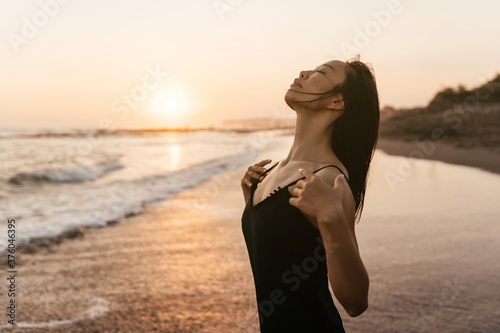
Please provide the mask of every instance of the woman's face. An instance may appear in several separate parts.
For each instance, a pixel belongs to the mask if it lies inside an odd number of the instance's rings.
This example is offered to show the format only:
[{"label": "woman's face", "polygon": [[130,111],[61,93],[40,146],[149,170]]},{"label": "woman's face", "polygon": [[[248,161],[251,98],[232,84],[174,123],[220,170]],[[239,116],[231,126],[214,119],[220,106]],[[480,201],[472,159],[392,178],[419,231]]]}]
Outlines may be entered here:
[{"label": "woman's face", "polygon": [[[337,60],[333,60],[322,64],[311,70],[300,71],[299,78],[296,78],[285,95],[285,100],[290,107],[295,110],[294,106],[298,106],[294,102],[308,101],[319,97],[319,95],[305,94],[308,93],[313,93],[317,94],[326,92],[330,90],[335,86],[342,83],[346,76],[345,71],[346,63]],[[333,98],[317,101],[313,103],[299,103],[302,107],[315,109],[328,107],[332,103],[341,99],[341,96],[334,96]]]}]

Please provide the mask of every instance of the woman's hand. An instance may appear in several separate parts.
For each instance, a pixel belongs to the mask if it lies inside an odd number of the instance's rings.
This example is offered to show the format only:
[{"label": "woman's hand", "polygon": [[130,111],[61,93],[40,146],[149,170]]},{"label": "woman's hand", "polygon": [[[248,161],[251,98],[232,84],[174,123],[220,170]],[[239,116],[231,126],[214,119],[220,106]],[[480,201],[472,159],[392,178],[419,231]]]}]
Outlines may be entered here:
[{"label": "woman's hand", "polygon": [[319,177],[309,170],[299,169],[299,171],[306,179],[298,181],[292,193],[293,197],[288,200],[290,204],[300,209],[303,214],[316,225],[319,227],[319,223],[335,223],[341,221],[346,221],[346,216],[345,207],[349,207],[348,203],[352,196],[349,186],[343,174],[338,175],[335,179],[333,187],[324,181]]},{"label": "woman's hand", "polygon": [[[263,166],[271,162],[271,159],[267,159],[259,162],[251,166],[250,165],[241,180],[241,185],[245,201],[245,205],[247,203],[250,196],[251,187],[255,181],[259,178],[261,174],[267,170]],[[259,181],[259,182],[264,179],[266,175],[262,176]]]}]

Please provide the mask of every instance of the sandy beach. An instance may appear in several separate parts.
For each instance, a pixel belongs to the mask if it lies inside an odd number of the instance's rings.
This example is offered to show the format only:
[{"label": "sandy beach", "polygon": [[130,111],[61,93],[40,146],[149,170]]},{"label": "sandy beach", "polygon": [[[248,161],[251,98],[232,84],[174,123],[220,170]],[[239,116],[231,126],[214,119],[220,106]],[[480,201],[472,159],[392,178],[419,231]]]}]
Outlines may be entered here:
[{"label": "sandy beach", "polygon": [[[68,235],[25,247],[17,253],[18,286],[17,332],[258,332],[258,320],[252,274],[241,229],[241,215],[244,204],[239,182],[247,166],[217,175],[195,187],[178,194],[172,199],[147,205],[143,214],[131,217],[103,228],[82,228]],[[357,231],[362,256],[370,276],[370,307],[359,318],[350,318],[335,300],[347,332],[500,332],[500,289],[498,256],[500,228],[497,214],[478,215],[472,210],[459,220],[446,216],[418,214],[412,217],[398,215],[382,216],[373,213],[360,222]],[[278,137],[273,143],[260,150],[255,162],[268,158],[278,161],[288,154],[290,137]],[[379,147],[404,155],[412,148],[386,142]],[[499,163],[492,160],[485,169],[499,173]],[[3,303],[6,295],[6,283],[0,286]],[[4,314],[1,329],[9,328]],[[469,158],[480,164],[480,159]]]}]

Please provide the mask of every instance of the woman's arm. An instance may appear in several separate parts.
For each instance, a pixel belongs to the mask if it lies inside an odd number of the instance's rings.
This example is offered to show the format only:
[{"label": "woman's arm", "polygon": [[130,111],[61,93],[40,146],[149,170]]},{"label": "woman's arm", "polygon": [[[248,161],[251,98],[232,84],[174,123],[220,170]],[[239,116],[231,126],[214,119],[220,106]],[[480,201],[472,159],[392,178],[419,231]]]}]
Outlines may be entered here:
[{"label": "woman's arm", "polygon": [[368,306],[368,298],[369,278],[360,256],[354,231],[354,218],[355,204],[349,187],[343,175],[338,175],[335,179],[333,187],[308,170],[299,170],[306,179],[298,181],[289,202],[300,209],[305,216],[317,225],[322,237],[327,257],[327,266],[330,283],[335,296],[350,316],[357,316],[364,312]]},{"label": "woman's arm", "polygon": [[369,278],[357,248],[354,234],[349,229],[347,219],[344,217],[332,215],[318,218],[318,224],[325,248],[327,256],[327,264],[329,280],[333,291],[336,297],[350,316],[357,316],[364,312],[368,306],[368,298]]}]

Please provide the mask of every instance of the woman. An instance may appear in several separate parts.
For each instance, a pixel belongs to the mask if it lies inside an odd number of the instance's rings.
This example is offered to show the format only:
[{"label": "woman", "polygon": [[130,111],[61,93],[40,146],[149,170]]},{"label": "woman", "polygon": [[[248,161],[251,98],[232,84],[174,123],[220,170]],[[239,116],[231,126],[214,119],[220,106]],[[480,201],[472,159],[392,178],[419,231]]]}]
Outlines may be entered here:
[{"label": "woman", "polygon": [[377,143],[379,122],[379,101],[374,75],[365,64],[357,59],[345,62],[329,61],[312,70],[302,71],[285,95],[285,101],[297,114],[294,140],[288,156],[268,169],[263,168],[272,160],[264,160],[248,168],[241,181],[246,206],[242,216],[242,227],[254,277],[261,332],[344,332],[341,318],[334,305],[328,286],[329,282],[336,298],[350,316],[358,316],[367,309],[369,279],[359,253],[354,227],[361,216],[369,167]]}]

